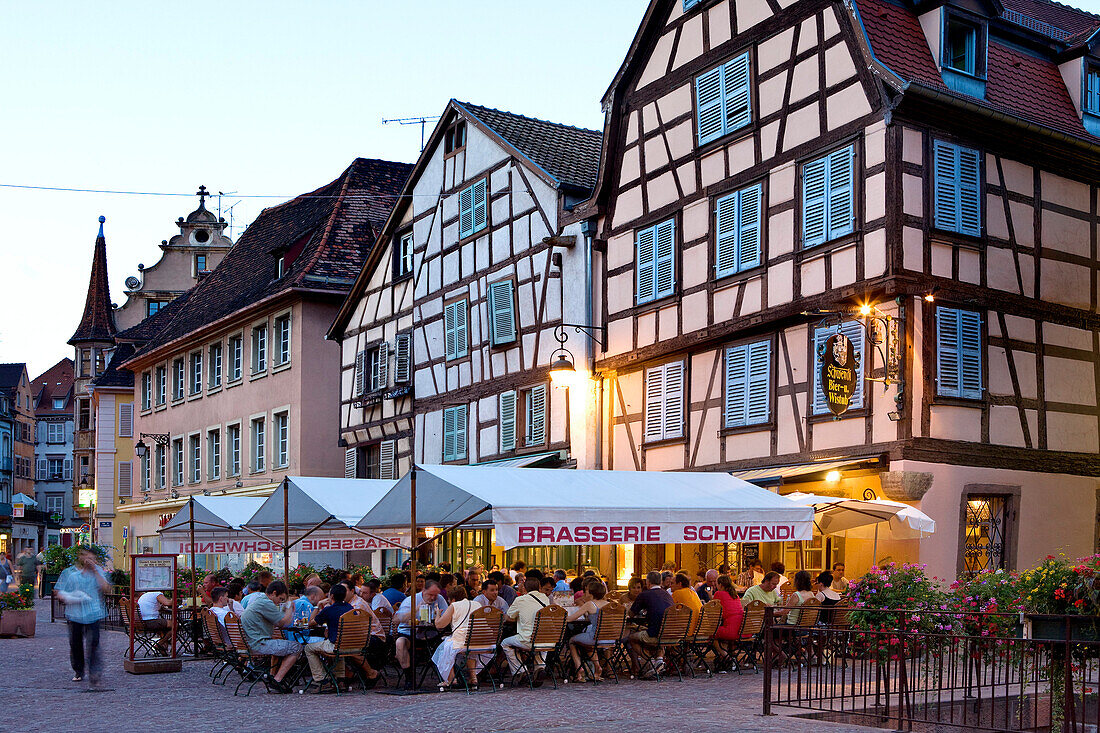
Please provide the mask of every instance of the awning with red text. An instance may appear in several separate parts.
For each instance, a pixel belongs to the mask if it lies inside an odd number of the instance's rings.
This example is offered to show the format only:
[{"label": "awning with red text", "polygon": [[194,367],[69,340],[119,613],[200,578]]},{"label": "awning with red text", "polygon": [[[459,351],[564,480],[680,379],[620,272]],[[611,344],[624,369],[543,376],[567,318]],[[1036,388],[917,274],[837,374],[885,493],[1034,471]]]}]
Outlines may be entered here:
[{"label": "awning with red text", "polygon": [[[811,539],[813,509],[793,505],[787,499],[720,472],[652,472],[429,465],[416,468],[417,526],[444,528],[462,521],[465,526],[495,527],[497,544],[506,548],[539,545],[701,543],[789,541]],[[409,526],[412,471],[404,477],[359,521],[359,527],[400,528]]]}]

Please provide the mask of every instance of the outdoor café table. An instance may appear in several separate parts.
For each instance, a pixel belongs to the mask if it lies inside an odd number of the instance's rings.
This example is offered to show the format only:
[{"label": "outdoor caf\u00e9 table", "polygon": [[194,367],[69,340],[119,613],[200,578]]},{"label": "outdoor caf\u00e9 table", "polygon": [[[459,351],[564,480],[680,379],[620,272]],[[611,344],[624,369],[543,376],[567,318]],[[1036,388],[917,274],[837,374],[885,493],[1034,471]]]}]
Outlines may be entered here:
[{"label": "outdoor caf\u00e9 table", "polygon": [[[176,633],[178,650],[180,654],[191,655],[199,655],[199,642],[203,639],[202,622],[197,612],[189,608],[178,608],[177,627]],[[162,608],[161,617],[166,620],[171,621],[172,611]]]}]

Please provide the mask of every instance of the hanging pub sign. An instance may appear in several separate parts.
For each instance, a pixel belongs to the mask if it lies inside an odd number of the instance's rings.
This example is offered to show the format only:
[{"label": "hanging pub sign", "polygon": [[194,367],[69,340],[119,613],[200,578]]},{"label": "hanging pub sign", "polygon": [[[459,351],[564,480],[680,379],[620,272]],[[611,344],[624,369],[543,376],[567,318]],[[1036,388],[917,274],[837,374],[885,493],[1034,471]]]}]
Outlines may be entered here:
[{"label": "hanging pub sign", "polygon": [[847,411],[855,394],[858,371],[858,364],[854,346],[848,336],[838,332],[829,337],[824,344],[819,377],[827,407],[835,415],[839,416]]}]

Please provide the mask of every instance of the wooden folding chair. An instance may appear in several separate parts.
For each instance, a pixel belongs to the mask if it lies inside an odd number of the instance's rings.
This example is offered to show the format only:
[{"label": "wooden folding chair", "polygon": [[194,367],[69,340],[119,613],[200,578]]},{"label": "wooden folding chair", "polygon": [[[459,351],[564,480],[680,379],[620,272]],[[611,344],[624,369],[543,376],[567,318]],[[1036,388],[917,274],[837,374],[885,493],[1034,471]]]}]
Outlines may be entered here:
[{"label": "wooden folding chair", "polygon": [[820,601],[815,598],[804,600],[802,606],[791,612],[793,614],[797,613],[797,617],[793,625],[794,630],[791,642],[792,657],[804,662],[813,649],[813,629],[816,627],[820,612]]},{"label": "wooden folding chair", "polygon": [[519,656],[524,659],[524,664],[528,672],[527,680],[533,690],[537,661],[541,653],[544,662],[544,666],[551,679],[553,685],[556,690],[556,681],[552,667],[557,666],[564,676],[561,657],[563,650],[566,619],[568,614],[564,607],[551,605],[540,609],[535,615],[531,644],[529,649],[516,649]]},{"label": "wooden folding chair", "polygon": [[[464,687],[467,695],[480,689],[476,684],[471,687],[469,680],[470,673],[467,667],[467,660],[488,654],[492,657],[485,666],[488,670],[499,653],[499,644],[503,626],[503,614],[498,608],[491,606],[482,606],[472,611],[469,617],[466,642],[455,658],[456,669],[461,669]],[[498,681],[489,671],[491,691],[495,691]],[[460,659],[463,667],[458,667]]]},{"label": "wooden folding chair", "polygon": [[220,680],[223,685],[228,678],[230,671],[240,671],[237,665],[237,656],[226,642],[221,632],[221,626],[215,613],[207,608],[202,608],[199,613],[211,646],[213,650],[214,664],[209,673],[212,678],[212,684],[217,684]]},{"label": "wooden folding chair", "polygon": [[616,684],[618,684],[618,666],[623,665],[629,668],[625,644],[622,637],[626,625],[627,611],[623,605],[613,600],[605,605],[600,611],[594,635],[595,644],[590,653],[578,645],[578,653],[585,671],[589,678],[598,683],[594,673],[593,655],[597,660],[602,651],[605,662],[602,666],[605,671],[610,670]]},{"label": "wooden folding chair", "polygon": [[252,689],[259,681],[264,684],[265,690],[269,690],[265,677],[270,671],[270,664],[268,655],[254,655],[247,643],[240,625],[239,617],[234,612],[230,612],[225,615],[224,624],[237,657],[241,679],[234,691],[234,697],[238,694],[240,687],[250,681],[246,696],[250,695]]},{"label": "wooden folding chair", "polygon": [[851,627],[851,614],[853,610],[849,599],[843,599],[829,609],[827,623],[828,633],[824,653],[830,657],[850,655],[852,638]]},{"label": "wooden folding chair", "polygon": [[690,674],[694,677],[694,667],[690,662],[693,657],[706,670],[708,678],[714,674],[706,658],[709,653],[713,653],[715,660],[715,667],[722,655],[715,642],[715,637],[722,621],[722,608],[720,600],[712,600],[702,605],[697,624],[694,630],[689,632],[684,644],[685,656]]},{"label": "wooden folding chair", "polygon": [[[338,622],[337,639],[332,652],[321,652],[319,656],[327,678],[332,681],[338,696],[340,680],[336,676],[337,665],[343,660],[346,670],[349,666],[365,692],[369,687],[362,664],[365,660],[363,655],[370,635],[370,620],[366,613],[357,609],[353,609],[340,616]],[[321,680],[314,680],[320,685]]]},{"label": "wooden folding chair", "polygon": [[754,672],[759,672],[758,660],[762,651],[762,645],[761,633],[763,629],[767,605],[758,599],[747,604],[744,608],[745,612],[738,640],[735,645],[735,662],[739,675],[742,671],[742,662],[751,663]]},{"label": "wooden folding chair", "polygon": [[678,677],[682,682],[683,678],[677,662],[687,663],[684,644],[690,629],[693,614],[690,608],[682,604],[677,603],[667,609],[662,617],[660,628],[655,645],[651,647],[642,644],[643,671],[647,664],[652,667],[656,681],[661,681],[661,670],[655,662],[661,657],[661,652],[664,652],[664,657],[676,656],[677,660],[666,659],[664,663],[667,669],[671,662],[675,665]]},{"label": "wooden folding chair", "polygon": [[160,632],[146,631],[139,614],[134,614],[135,606],[127,597],[121,597],[119,603],[119,609],[124,628],[128,633],[133,627],[134,649],[134,655],[146,658],[151,657],[162,657],[167,655],[157,649],[157,645],[161,639]]}]

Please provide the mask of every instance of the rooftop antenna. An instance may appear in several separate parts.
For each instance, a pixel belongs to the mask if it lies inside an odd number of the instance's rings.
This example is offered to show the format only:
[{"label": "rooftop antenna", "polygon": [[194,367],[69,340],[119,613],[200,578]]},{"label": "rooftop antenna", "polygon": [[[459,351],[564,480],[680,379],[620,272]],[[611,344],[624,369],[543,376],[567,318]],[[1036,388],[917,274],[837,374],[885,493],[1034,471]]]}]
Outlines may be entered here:
[{"label": "rooftop antenna", "polygon": [[218,218],[220,222],[222,219],[222,197],[232,195],[237,193],[239,191],[223,192],[219,190],[217,195],[218,201]]},{"label": "rooftop antenna", "polygon": [[[239,200],[224,209],[229,216],[229,239],[233,241],[234,231],[234,207],[243,201]],[[221,220],[221,205],[219,200],[219,220]]]},{"label": "rooftop antenna", "polygon": [[403,118],[392,118],[388,119],[384,118],[382,122],[383,125],[395,123],[401,125],[410,125],[419,124],[421,128],[421,152],[423,152],[425,145],[426,124],[431,121],[439,119],[438,115],[434,116],[427,116]]}]

